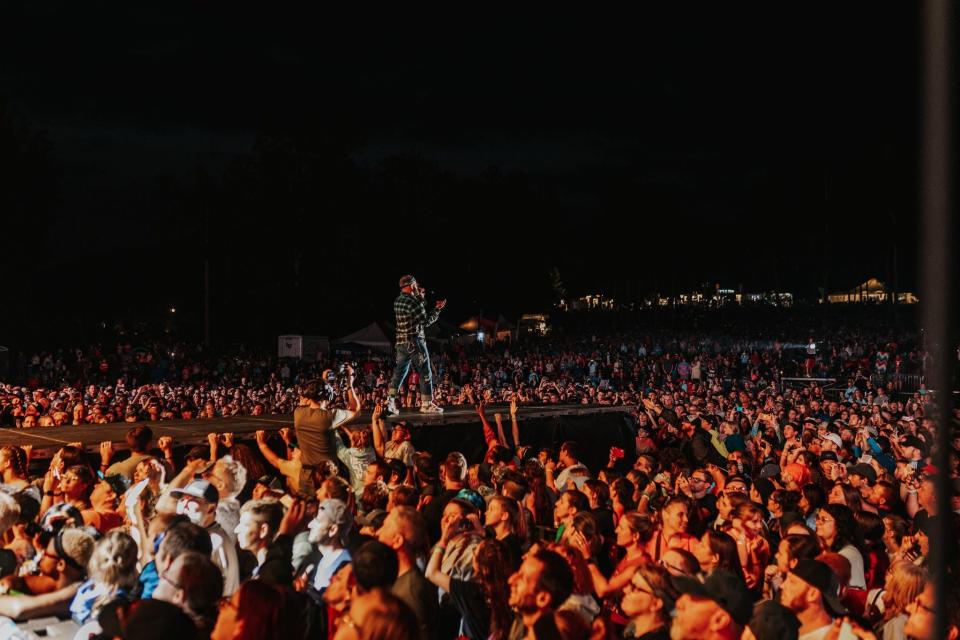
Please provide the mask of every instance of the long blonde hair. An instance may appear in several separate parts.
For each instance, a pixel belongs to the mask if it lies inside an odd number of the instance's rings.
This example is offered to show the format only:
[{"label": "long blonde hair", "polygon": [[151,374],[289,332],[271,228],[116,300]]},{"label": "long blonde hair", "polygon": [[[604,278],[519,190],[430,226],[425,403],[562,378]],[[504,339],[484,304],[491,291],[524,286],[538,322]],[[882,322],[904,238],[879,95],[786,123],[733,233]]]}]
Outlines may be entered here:
[{"label": "long blonde hair", "polygon": [[927,569],[904,560],[900,560],[893,563],[888,571],[885,584],[885,589],[882,597],[884,604],[884,620],[889,620],[904,612],[907,605],[914,601],[919,594],[923,591],[930,577]]}]

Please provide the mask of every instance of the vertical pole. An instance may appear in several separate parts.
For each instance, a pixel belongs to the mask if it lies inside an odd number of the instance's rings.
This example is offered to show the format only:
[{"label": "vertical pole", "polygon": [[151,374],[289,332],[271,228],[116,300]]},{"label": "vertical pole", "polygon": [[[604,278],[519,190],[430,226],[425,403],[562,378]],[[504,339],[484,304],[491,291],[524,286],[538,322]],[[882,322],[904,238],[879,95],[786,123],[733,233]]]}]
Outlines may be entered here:
[{"label": "vertical pole", "polygon": [[936,596],[934,638],[947,638],[948,612],[944,609],[949,586],[948,567],[952,564],[956,540],[952,538],[949,497],[948,454],[950,438],[948,417],[951,413],[952,391],[949,375],[950,352],[949,348],[950,278],[950,142],[952,134],[950,112],[951,0],[927,0],[923,6],[923,107],[921,111],[920,160],[920,201],[922,229],[920,234],[922,323],[931,357],[927,388],[935,390],[937,434],[933,464],[939,469],[936,478],[938,525],[931,539],[931,563]]}]

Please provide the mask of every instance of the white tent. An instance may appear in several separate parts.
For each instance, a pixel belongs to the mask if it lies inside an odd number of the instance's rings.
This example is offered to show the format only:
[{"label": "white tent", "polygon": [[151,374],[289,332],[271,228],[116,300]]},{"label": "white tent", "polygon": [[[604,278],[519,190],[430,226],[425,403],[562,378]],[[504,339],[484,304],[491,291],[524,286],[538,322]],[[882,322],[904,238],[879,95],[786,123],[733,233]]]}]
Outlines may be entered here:
[{"label": "white tent", "polygon": [[393,345],[383,330],[375,321],[367,326],[337,340],[336,343],[342,344],[349,343],[360,345],[374,350],[385,351],[390,351]]}]

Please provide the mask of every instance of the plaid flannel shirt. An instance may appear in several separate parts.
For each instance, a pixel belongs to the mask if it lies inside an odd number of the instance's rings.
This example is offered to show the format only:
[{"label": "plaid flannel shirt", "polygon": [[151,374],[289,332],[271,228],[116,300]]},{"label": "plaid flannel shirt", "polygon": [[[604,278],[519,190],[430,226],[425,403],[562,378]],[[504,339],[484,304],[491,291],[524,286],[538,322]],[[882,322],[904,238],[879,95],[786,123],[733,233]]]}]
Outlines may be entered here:
[{"label": "plaid flannel shirt", "polygon": [[441,309],[434,309],[428,313],[423,300],[407,293],[401,293],[395,301],[394,306],[396,321],[396,344],[406,344],[414,342],[417,337],[424,338],[424,328],[436,322]]}]

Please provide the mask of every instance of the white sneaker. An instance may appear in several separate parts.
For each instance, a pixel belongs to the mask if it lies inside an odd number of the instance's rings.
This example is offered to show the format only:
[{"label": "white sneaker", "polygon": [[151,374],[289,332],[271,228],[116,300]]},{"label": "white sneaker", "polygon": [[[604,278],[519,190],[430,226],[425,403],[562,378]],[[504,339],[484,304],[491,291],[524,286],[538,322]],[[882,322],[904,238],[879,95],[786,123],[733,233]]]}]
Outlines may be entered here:
[{"label": "white sneaker", "polygon": [[443,409],[432,402],[421,405],[420,410],[421,413],[429,413],[438,414],[443,413]]},{"label": "white sneaker", "polygon": [[396,406],[396,401],[395,397],[388,397],[386,409],[386,413],[390,416],[398,416],[399,412]]}]

